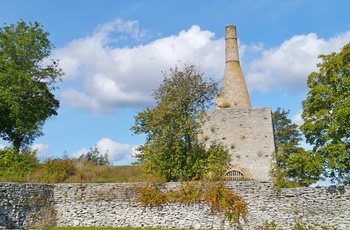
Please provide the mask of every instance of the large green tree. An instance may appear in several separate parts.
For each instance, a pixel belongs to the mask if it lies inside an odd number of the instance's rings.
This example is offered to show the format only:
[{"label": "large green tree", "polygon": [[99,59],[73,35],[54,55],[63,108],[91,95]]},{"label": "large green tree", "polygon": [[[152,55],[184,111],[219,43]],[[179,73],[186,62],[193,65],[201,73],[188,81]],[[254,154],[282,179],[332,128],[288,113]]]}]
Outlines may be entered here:
[{"label": "large green tree", "polygon": [[163,83],[154,91],[153,95],[156,101],[156,106],[148,108],[138,114],[135,118],[135,124],[131,129],[136,134],[146,134],[146,142],[138,148],[139,152],[136,156],[141,164],[145,164],[147,172],[154,172],[169,181],[176,181],[198,179],[205,175],[216,172],[222,172],[227,165],[229,161],[228,153],[221,145],[213,144],[208,151],[198,140],[198,136],[200,133],[200,123],[205,111],[213,102],[214,97],[218,90],[217,83],[210,79],[205,79],[200,71],[196,66],[188,64],[184,64],[163,72],[164,78]]},{"label": "large green tree", "polygon": [[310,89],[305,100],[302,103],[303,109],[302,118],[304,119],[304,123],[301,128],[305,135],[307,142],[314,146],[313,151],[315,158],[322,160],[323,174],[331,179],[340,183],[345,181],[349,181],[350,165],[350,68],[350,43],[343,47],[339,53],[332,53],[328,55],[320,55],[319,57],[322,61],[317,66],[319,72],[313,72],[308,76],[307,85]]},{"label": "large green tree", "polygon": [[272,113],[274,133],[275,134],[276,156],[277,166],[271,171],[277,187],[284,187],[307,186],[315,182],[320,179],[320,164],[319,160],[315,159],[314,154],[310,151],[306,151],[304,148],[300,147],[300,141],[302,141],[302,135],[299,129],[298,125],[294,124],[291,119],[288,119],[289,111],[279,108],[274,112]]},{"label": "large green tree", "polygon": [[16,153],[23,149],[37,137],[43,135],[41,130],[44,123],[47,118],[53,115],[57,115],[57,110],[59,107],[59,102],[54,96],[55,83],[59,81],[63,73],[58,65],[58,61],[49,59],[53,45],[48,39],[49,33],[44,31],[40,23],[36,22],[32,23],[28,22],[20,21],[15,24],[5,25],[0,29],[0,137],[5,140],[11,142]]}]

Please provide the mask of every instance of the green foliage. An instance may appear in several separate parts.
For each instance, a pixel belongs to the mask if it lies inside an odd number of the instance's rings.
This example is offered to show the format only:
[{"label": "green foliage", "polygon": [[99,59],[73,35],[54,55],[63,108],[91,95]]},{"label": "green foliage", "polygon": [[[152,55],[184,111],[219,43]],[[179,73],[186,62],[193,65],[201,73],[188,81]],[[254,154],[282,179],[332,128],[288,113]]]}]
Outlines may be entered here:
[{"label": "green foliage", "polygon": [[[118,229],[123,230],[164,230],[164,228],[142,227],[143,228],[125,227],[54,227],[53,230],[114,230]],[[185,230],[183,229],[176,229],[172,228],[172,230]]]},{"label": "green foliage", "polygon": [[279,108],[272,114],[273,120],[273,125],[275,137],[276,151],[275,155],[276,165],[271,171],[271,174],[274,179],[275,185],[277,187],[288,187],[307,186],[317,181],[320,177],[320,172],[319,161],[315,156],[313,152],[304,150],[303,148],[299,147],[299,143],[302,139],[302,135],[299,130],[297,125],[292,123],[292,122],[288,117],[289,111],[282,110]]},{"label": "green foliage", "polygon": [[6,149],[0,150],[0,181],[24,182],[26,181],[26,176],[34,171],[38,167],[39,163],[36,157],[36,151],[28,149],[24,151],[19,154],[15,154],[13,149],[8,148]]},{"label": "green foliage", "polygon": [[[199,180],[207,174],[209,169],[214,169],[214,173],[221,172],[220,165],[224,168],[227,164],[223,149],[217,145],[213,146],[209,153],[205,148],[198,140],[198,135],[200,132],[200,122],[204,115],[205,110],[212,104],[212,100],[217,92],[217,84],[210,79],[204,79],[202,74],[196,66],[184,64],[181,70],[178,66],[169,69],[169,72],[163,72],[164,76],[163,82],[158,89],[155,90],[153,94],[157,104],[155,107],[151,107],[139,113],[135,118],[135,124],[131,129],[136,134],[146,134],[146,142],[138,148],[139,152],[136,156],[140,164],[144,164],[147,172],[152,172],[156,173],[167,181]],[[214,157],[213,152],[219,150],[219,157]]]},{"label": "green foliage", "polygon": [[221,214],[231,222],[236,223],[240,223],[240,218],[246,221],[246,217],[248,213],[246,202],[237,194],[225,187],[224,182],[219,182],[207,184],[201,184],[190,182],[185,182],[178,190],[167,192],[162,192],[160,186],[154,184],[152,185],[148,184],[145,186],[138,188],[138,195],[137,200],[144,205],[155,207],[170,202],[178,202],[186,204],[193,203],[198,203],[204,201],[211,209],[212,214]]},{"label": "green foliage", "polygon": [[305,100],[302,102],[303,110],[302,116],[304,123],[301,128],[305,135],[307,142],[314,146],[313,151],[314,157],[317,161],[317,167],[321,167],[323,175],[332,179],[340,183],[347,182],[346,179],[350,172],[350,101],[349,93],[350,89],[350,42],[338,53],[332,53],[328,55],[320,55],[319,57],[322,61],[317,66],[319,72],[313,72],[308,76],[307,85],[310,89]]},{"label": "green foliage", "polygon": [[52,92],[55,88],[54,83],[60,80],[60,76],[64,73],[58,66],[58,62],[53,60],[48,60],[53,46],[48,39],[49,33],[44,31],[38,22],[28,23],[21,21],[16,24],[6,25],[0,29],[0,137],[5,140],[11,142],[16,153],[24,149],[28,145],[37,137],[43,135],[41,130],[44,123],[47,118],[53,115],[57,115],[57,110],[59,107],[59,101],[55,99]]},{"label": "green foliage", "polygon": [[204,165],[203,163],[204,169],[205,167],[204,179],[208,181],[218,181],[222,179],[225,175],[226,171],[230,164],[230,155],[228,154],[228,150],[222,145],[221,144],[213,143],[206,151],[206,161]]},{"label": "green foliage", "polygon": [[110,163],[108,159],[108,155],[107,153],[103,154],[101,154],[96,146],[92,149],[92,148],[86,153],[85,153],[78,157],[79,160],[84,161],[91,162],[95,165],[110,165]]}]

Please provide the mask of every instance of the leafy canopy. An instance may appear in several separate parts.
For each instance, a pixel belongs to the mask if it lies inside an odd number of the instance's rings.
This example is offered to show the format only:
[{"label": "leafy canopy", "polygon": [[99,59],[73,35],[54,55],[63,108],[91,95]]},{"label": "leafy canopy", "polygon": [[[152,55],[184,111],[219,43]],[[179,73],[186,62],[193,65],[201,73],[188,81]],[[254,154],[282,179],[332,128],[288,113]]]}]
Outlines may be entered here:
[{"label": "leafy canopy", "polygon": [[338,53],[332,53],[328,55],[320,55],[319,57],[322,61],[317,66],[319,70],[310,74],[307,81],[307,85],[310,89],[306,99],[302,102],[303,109],[302,118],[304,119],[304,123],[301,128],[305,135],[307,142],[314,146],[313,151],[315,158],[319,161],[322,166],[324,175],[340,183],[349,181],[350,165],[350,98],[349,94],[350,90],[350,42]]},{"label": "leafy canopy", "polygon": [[211,105],[218,90],[217,83],[210,79],[205,79],[200,71],[195,65],[183,64],[181,67],[177,66],[166,71],[162,72],[164,76],[163,83],[154,91],[153,95],[156,101],[156,106],[148,108],[138,114],[135,118],[135,124],[131,129],[136,134],[146,134],[146,142],[138,148],[139,152],[136,156],[140,164],[144,164],[147,171],[156,173],[168,181],[178,181],[195,179],[199,179],[210,172],[221,173],[223,168],[228,164],[229,158],[225,149],[219,145],[214,145],[207,151],[202,144],[198,142],[198,135],[200,132],[200,121],[203,116],[206,109]]},{"label": "leafy canopy", "polygon": [[319,160],[316,160],[313,153],[300,147],[300,142],[302,139],[302,135],[299,129],[298,125],[292,123],[288,116],[290,112],[280,108],[276,108],[278,109],[272,114],[276,148],[276,155],[275,155],[277,164],[272,171],[272,175],[275,181],[275,185],[278,187],[286,187],[307,186],[315,182],[320,179],[320,164]]},{"label": "leafy canopy", "polygon": [[58,66],[58,61],[48,60],[53,46],[48,39],[49,33],[44,31],[38,22],[30,23],[20,21],[16,24],[6,25],[0,29],[0,137],[5,140],[11,142],[17,154],[22,149],[29,145],[37,137],[43,135],[41,130],[44,123],[47,118],[53,115],[57,115],[57,110],[59,107],[59,102],[52,93],[55,88],[55,84],[63,74],[62,70]]}]

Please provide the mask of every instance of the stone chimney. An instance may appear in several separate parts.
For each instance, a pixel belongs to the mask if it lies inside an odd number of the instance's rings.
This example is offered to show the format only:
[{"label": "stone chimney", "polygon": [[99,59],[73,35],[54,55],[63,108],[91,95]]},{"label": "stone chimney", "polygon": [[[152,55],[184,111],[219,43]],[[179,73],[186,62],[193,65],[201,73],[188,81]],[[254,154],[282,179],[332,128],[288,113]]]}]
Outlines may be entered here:
[{"label": "stone chimney", "polygon": [[242,71],[240,66],[239,59],[236,29],[235,25],[227,25],[226,28],[226,60],[223,80],[221,93],[216,97],[216,109],[228,108],[243,107],[251,107],[250,99]]}]

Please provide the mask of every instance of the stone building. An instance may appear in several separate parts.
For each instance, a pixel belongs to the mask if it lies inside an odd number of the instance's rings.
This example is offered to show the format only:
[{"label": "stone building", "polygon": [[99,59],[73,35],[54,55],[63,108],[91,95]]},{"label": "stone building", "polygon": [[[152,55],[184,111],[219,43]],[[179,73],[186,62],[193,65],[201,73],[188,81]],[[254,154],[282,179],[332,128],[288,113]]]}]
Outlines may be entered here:
[{"label": "stone building", "polygon": [[223,144],[228,148],[231,159],[231,167],[226,176],[227,180],[237,180],[242,178],[263,181],[270,181],[269,173],[271,168],[272,157],[275,150],[271,111],[271,108],[259,108],[251,107],[250,99],[242,71],[240,66],[237,40],[236,27],[229,24],[226,28],[226,59],[224,75],[221,92],[216,99],[216,110],[207,112],[208,116],[202,127],[203,133],[203,138],[207,146],[214,142]]}]

